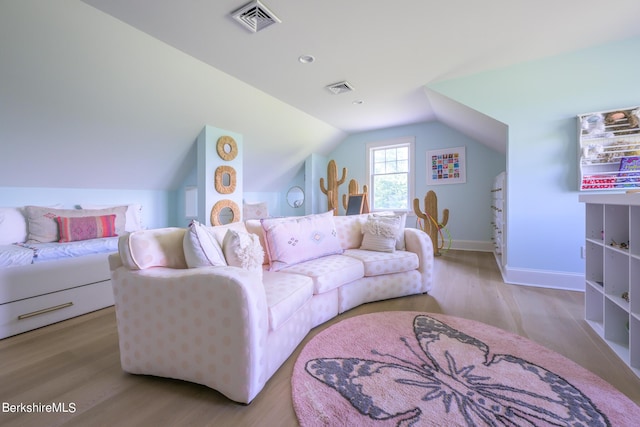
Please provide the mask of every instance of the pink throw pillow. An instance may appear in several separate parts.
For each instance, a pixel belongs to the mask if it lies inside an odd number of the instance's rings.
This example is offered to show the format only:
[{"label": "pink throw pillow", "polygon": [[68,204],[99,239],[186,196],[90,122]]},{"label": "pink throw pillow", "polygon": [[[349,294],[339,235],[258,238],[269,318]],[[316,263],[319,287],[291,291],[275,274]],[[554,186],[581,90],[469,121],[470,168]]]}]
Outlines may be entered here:
[{"label": "pink throw pillow", "polygon": [[333,211],[324,213],[299,217],[261,219],[266,245],[270,261],[270,271],[277,271],[294,264],[333,254],[339,254],[343,252],[336,230],[333,218]]},{"label": "pink throw pillow", "polygon": [[110,214],[112,215],[76,217],[55,217],[59,227],[59,233],[60,237],[59,242],[68,242],[86,240],[98,238],[118,236],[115,229],[115,224],[116,214]]}]

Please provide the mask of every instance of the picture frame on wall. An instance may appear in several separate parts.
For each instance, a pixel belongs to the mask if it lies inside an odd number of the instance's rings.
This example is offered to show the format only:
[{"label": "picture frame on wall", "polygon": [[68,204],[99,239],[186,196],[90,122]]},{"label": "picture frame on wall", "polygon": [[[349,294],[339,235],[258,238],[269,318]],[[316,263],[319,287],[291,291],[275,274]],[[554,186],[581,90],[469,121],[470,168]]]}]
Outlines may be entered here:
[{"label": "picture frame on wall", "polygon": [[457,184],[466,183],[466,146],[434,150],[430,150],[426,152],[427,174],[427,185]]}]

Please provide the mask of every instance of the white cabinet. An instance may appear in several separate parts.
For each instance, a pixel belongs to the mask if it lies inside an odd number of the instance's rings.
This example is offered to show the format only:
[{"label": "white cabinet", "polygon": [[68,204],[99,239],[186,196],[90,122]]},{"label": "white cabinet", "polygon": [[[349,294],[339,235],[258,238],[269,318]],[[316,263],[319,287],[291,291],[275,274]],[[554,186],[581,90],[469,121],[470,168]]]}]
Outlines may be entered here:
[{"label": "white cabinet", "polygon": [[631,188],[640,188],[640,107],[631,107],[622,109],[582,114],[578,116],[578,138],[579,142],[578,155],[580,179],[579,186],[581,191],[617,190]]},{"label": "white cabinet", "polygon": [[506,173],[504,171],[495,177],[491,191],[491,200],[492,220],[491,224],[492,230],[492,239],[494,254],[501,270],[506,264],[506,177]]},{"label": "white cabinet", "polygon": [[585,248],[586,257],[585,274],[585,318],[588,323],[635,373],[640,377],[640,193],[632,194],[583,195],[578,199],[585,204],[586,219]]}]

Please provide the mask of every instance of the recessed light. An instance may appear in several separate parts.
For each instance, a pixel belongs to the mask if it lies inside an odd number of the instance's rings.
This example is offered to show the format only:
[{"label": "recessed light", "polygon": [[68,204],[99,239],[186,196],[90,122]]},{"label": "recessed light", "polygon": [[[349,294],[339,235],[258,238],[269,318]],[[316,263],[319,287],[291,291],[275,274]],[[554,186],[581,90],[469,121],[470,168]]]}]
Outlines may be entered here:
[{"label": "recessed light", "polygon": [[299,62],[306,64],[312,63],[315,61],[315,57],[311,55],[302,55],[298,58]]},{"label": "recessed light", "polygon": [[364,103],[364,101],[362,100],[354,100],[352,103],[355,105],[360,105]]}]

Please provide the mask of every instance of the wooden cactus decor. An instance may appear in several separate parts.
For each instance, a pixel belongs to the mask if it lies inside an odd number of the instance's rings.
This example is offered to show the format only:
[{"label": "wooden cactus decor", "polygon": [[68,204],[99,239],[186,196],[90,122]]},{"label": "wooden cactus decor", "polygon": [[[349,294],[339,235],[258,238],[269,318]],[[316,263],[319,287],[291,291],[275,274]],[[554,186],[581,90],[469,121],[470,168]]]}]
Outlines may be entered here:
[{"label": "wooden cactus decor", "polygon": [[320,189],[328,197],[328,210],[334,210],[334,215],[338,215],[338,187],[344,183],[346,179],[347,171],[346,167],[342,169],[342,175],[340,179],[338,179],[337,167],[335,161],[331,160],[328,164],[327,169],[327,186],[325,187],[324,178],[320,178]]},{"label": "wooden cactus decor", "polygon": [[424,231],[430,236],[433,247],[434,255],[438,256],[442,254],[439,252],[438,237],[440,230],[448,224],[449,210],[444,208],[442,221],[438,221],[438,210],[437,197],[434,191],[429,190],[424,199],[425,207],[425,212],[420,211],[420,203],[418,198],[414,198],[413,205],[414,211],[418,217],[424,221]]},{"label": "wooden cactus decor", "polygon": [[368,193],[368,189],[367,185],[363,185],[363,189],[360,193],[358,181],[354,179],[351,179],[349,183],[348,190],[348,194],[343,194],[342,197],[343,206],[345,210],[347,209],[348,205],[348,198],[350,195],[357,194]]}]

